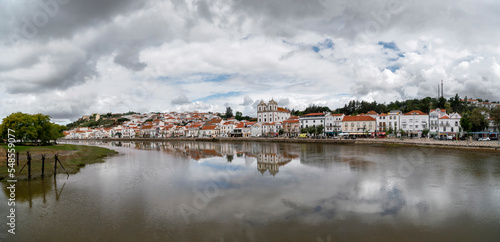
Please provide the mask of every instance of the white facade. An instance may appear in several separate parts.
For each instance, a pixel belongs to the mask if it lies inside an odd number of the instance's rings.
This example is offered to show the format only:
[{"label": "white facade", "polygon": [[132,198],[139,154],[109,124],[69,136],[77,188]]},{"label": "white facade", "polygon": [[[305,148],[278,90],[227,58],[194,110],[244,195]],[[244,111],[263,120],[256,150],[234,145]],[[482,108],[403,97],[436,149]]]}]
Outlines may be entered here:
[{"label": "white facade", "polygon": [[413,134],[417,136],[417,137],[421,137],[422,131],[429,128],[429,115],[420,111],[416,110],[412,111],[400,116],[401,124],[401,129],[408,133],[409,134]]},{"label": "white facade", "polygon": [[321,125],[325,126],[325,118],[326,114],[324,113],[312,113],[301,116],[300,116],[299,120],[300,122],[300,127],[302,128],[315,127]]},{"label": "white facade", "polygon": [[391,110],[387,115],[387,130],[391,128],[395,132],[399,131],[401,128],[401,120],[402,112],[398,110]]},{"label": "white facade", "polygon": [[284,108],[278,107],[278,105],[274,100],[270,100],[268,104],[264,103],[264,101],[262,101],[258,104],[257,109],[257,118],[259,123],[263,123],[282,122],[290,117],[290,112]]},{"label": "white facade", "polygon": [[341,133],[342,131],[342,121],[345,115],[343,114],[333,114],[327,113],[325,116],[325,129],[324,129],[326,133]]},{"label": "white facade", "polygon": [[430,134],[433,135],[437,135],[439,131],[440,132],[441,132],[439,127],[440,127],[439,119],[444,116],[446,115],[446,110],[442,110],[438,108],[430,111],[429,116],[429,126]]}]

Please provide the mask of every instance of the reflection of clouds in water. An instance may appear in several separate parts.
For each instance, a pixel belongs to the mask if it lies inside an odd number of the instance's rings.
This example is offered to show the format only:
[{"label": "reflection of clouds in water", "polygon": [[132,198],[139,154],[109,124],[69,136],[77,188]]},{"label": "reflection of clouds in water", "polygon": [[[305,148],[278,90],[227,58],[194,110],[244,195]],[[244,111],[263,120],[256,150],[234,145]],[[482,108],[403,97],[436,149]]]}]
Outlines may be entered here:
[{"label": "reflection of clouds in water", "polygon": [[[229,174],[230,180],[227,185],[221,188],[221,193],[208,204],[198,217],[199,221],[234,219],[250,224],[265,224],[271,221],[279,222],[295,220],[308,223],[327,222],[355,217],[363,218],[367,217],[384,220],[395,218],[395,221],[409,221],[414,224],[438,226],[459,214],[466,214],[472,218],[498,218],[500,211],[497,202],[500,195],[494,188],[499,184],[497,173],[499,165],[498,157],[466,151],[404,147],[351,146],[290,144],[246,143],[230,144],[207,142],[165,142],[135,147],[139,149],[161,150],[162,162],[174,169],[180,170],[166,160],[172,157],[183,157],[183,174],[175,176],[183,186],[195,186],[201,190],[208,183],[217,181],[218,177]],[[268,154],[268,160],[287,161],[286,165],[279,167],[280,171],[275,177],[268,174],[262,176],[257,170],[258,166],[263,160],[260,154]],[[405,161],[414,168],[410,174],[400,174],[399,166]],[[231,163],[227,163],[227,155],[234,155]],[[192,155],[196,152],[201,152],[199,156]]]}]

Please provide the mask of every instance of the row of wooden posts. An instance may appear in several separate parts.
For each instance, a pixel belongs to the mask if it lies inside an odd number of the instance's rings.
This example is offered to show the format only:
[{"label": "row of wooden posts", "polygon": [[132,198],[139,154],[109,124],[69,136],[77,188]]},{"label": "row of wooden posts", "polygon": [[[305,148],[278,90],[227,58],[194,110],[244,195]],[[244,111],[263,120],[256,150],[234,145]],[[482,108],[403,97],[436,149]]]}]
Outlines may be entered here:
[{"label": "row of wooden posts", "polygon": [[[19,172],[18,174],[20,174],[26,166],[27,164],[28,168],[28,180],[32,179],[31,178],[31,166],[32,158],[30,153],[28,150],[27,155],[27,161],[23,166]],[[58,162],[69,177],[69,174],[65,169],[58,157],[58,154],[54,154],[54,177],[56,177],[57,171],[57,163],[58,165]],[[45,173],[45,158],[46,160],[45,154],[42,154],[41,161],[42,159],[42,172],[41,176],[43,180]],[[16,155],[16,164],[19,168],[19,152],[17,152]],[[7,161],[8,161],[9,157],[7,152]],[[7,162],[7,166],[8,166],[8,162]]]}]

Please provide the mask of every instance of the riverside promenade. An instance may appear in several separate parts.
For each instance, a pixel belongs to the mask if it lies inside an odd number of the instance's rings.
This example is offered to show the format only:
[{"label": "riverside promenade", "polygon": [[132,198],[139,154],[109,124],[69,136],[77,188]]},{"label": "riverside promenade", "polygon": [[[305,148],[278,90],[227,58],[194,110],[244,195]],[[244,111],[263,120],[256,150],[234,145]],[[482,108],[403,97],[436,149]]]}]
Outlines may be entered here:
[{"label": "riverside promenade", "polygon": [[[184,138],[111,138],[89,139],[79,139],[81,140],[113,141],[132,142],[154,142],[177,141],[189,141],[212,142],[268,142],[291,143],[316,143],[339,144],[349,144],[353,145],[357,144],[374,145],[386,145],[419,146],[424,147],[447,148],[480,149],[495,150],[500,151],[500,143],[497,141],[479,141],[457,140],[437,140],[425,138],[369,138],[347,139],[317,138],[295,138],[271,137],[267,138],[263,137],[238,138],[230,137],[204,138]],[[77,139],[62,139],[62,141],[68,141],[75,140]]]}]

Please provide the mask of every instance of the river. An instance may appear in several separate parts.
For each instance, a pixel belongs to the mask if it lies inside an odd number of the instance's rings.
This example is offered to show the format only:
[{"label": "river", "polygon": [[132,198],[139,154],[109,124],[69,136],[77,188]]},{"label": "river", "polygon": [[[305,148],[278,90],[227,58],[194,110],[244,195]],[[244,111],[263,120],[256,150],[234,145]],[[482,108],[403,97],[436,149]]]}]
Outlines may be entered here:
[{"label": "river", "polygon": [[[217,142],[184,142],[136,142],[82,143],[107,147],[118,151],[119,155],[110,157],[104,163],[87,165],[78,174],[28,182],[18,182],[16,194],[16,234],[6,237],[7,225],[0,233],[0,240],[25,241],[500,241],[500,156],[496,152],[431,148],[320,144],[295,144],[248,142],[221,143]],[[0,214],[4,219],[8,214],[7,197],[9,193],[4,183],[0,198]]]}]

